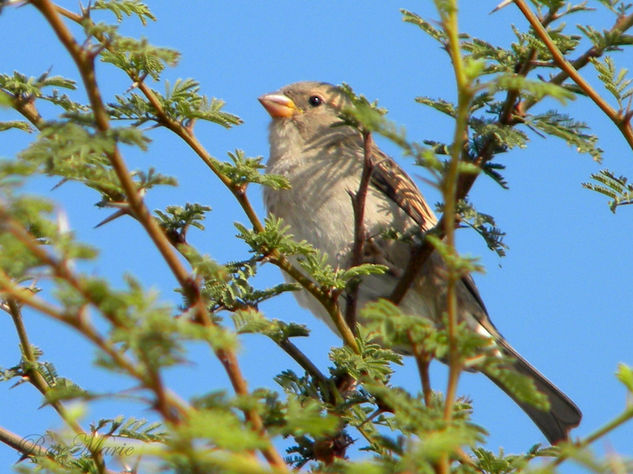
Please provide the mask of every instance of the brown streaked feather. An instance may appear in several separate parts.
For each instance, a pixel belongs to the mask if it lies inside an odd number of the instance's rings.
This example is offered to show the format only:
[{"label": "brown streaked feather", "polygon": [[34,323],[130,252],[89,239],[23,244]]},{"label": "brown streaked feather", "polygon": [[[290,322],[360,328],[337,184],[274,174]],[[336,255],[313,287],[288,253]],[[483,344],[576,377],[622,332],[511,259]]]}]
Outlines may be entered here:
[{"label": "brown streaked feather", "polygon": [[428,231],[436,224],[437,220],[435,216],[425,201],[417,187],[408,175],[399,167],[395,161],[380,151],[377,147],[373,147],[371,154],[371,159],[373,167],[371,178],[371,183],[384,193],[392,200],[418,224],[423,231]]},{"label": "brown streaked feather", "polygon": [[[428,231],[437,223],[437,219],[431,210],[415,184],[393,159],[381,152],[378,148],[373,147],[371,157],[373,166],[371,183],[390,198],[418,224],[423,231]],[[488,332],[496,338],[501,338],[499,332],[489,318],[487,310],[471,276],[468,275],[462,278],[462,283],[471,294],[480,307],[482,312],[475,312],[473,315]]]}]

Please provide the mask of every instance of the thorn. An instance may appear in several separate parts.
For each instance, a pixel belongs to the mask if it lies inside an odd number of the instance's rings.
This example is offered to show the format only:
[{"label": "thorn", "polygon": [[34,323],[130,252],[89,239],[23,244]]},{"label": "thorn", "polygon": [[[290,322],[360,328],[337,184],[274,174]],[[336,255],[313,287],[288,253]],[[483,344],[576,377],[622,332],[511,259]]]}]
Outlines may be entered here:
[{"label": "thorn", "polygon": [[[118,209],[118,211],[113,214],[102,221],[95,225],[95,229],[124,215],[129,215],[133,217],[135,216],[128,202],[108,202],[103,200],[96,204],[99,207],[106,207]],[[146,193],[146,189],[143,188],[138,191],[139,198],[143,198]]]},{"label": "thorn", "polygon": [[68,178],[64,178],[56,184],[51,188],[51,192],[52,191],[58,188],[70,180]]},{"label": "thorn", "polygon": [[129,215],[130,211],[127,209],[120,209],[120,210],[114,213],[94,226],[95,229],[124,215]]},{"label": "thorn", "polygon": [[498,11],[512,3],[514,3],[514,0],[503,0],[488,14],[492,14]]}]

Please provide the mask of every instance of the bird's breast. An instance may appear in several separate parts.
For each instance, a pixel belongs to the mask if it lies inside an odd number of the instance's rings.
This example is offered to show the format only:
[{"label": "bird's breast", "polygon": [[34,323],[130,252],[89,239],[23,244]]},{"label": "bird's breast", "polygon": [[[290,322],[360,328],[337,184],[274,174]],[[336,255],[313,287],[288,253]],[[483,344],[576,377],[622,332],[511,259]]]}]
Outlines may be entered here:
[{"label": "bird's breast", "polygon": [[309,166],[295,167],[283,162],[269,168],[268,172],[286,177],[291,185],[291,189],[279,190],[265,189],[264,194],[265,202],[268,212],[284,220],[296,240],[305,240],[321,251],[328,254],[328,262],[335,266],[345,266],[344,256],[349,249],[354,237],[354,215],[349,191],[354,193],[358,186],[357,182],[343,166],[333,166],[315,158]]}]

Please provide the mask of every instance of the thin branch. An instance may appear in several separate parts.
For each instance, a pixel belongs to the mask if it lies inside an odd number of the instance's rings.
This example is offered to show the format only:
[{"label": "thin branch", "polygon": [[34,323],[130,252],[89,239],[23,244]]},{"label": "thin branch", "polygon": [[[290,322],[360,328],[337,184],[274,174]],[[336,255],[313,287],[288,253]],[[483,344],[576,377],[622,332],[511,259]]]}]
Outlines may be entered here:
[{"label": "thin branch", "polygon": [[54,461],[55,459],[53,455],[45,448],[4,428],[0,426],[0,441],[26,456],[30,457],[33,456],[45,456]]},{"label": "thin branch", "polygon": [[411,331],[408,331],[407,334],[409,342],[411,346],[418,370],[422,387],[425,405],[430,408],[432,401],[432,387],[430,379],[430,364],[434,357],[419,346],[421,345],[415,341],[412,336]]},{"label": "thin branch", "polygon": [[[23,457],[31,457],[35,456],[42,457],[46,457],[50,460],[57,463],[60,469],[67,468],[56,460],[55,452],[45,448],[45,447],[30,440],[14,433],[0,426],[0,441],[10,447],[23,454]],[[108,469],[102,470],[106,474],[115,474],[115,472]],[[86,439],[90,439],[90,437],[86,437]]]},{"label": "thin branch", "polygon": [[[461,52],[458,23],[458,12],[456,0],[452,0],[442,5],[437,5],[443,29],[447,37],[447,49],[452,60],[458,97],[453,140],[450,151],[450,160],[441,187],[444,202],[443,229],[448,251],[453,257],[457,257],[455,238],[456,220],[456,211],[459,187],[459,165],[466,148],[469,107],[473,94],[470,83],[471,79],[467,75]],[[445,398],[444,416],[447,426],[451,424],[457,389],[457,384],[462,368],[456,340],[456,329],[458,322],[458,315],[457,284],[461,276],[448,264],[446,301],[447,327],[449,351],[448,356],[449,374]],[[438,463],[438,469],[444,473],[449,473],[449,452],[442,455]]]},{"label": "thin branch", "polygon": [[[19,306],[14,298],[9,297],[6,301],[19,338],[22,349],[23,359],[32,367],[26,369],[25,372],[30,383],[39,391],[65,422],[76,434],[82,435],[82,439],[90,439],[90,438],[76,420],[68,414],[64,405],[59,401],[49,401],[48,396],[51,388],[45,379],[37,369],[38,362],[32,350],[24,324],[23,324],[21,311]],[[103,457],[101,453],[98,449],[93,449],[88,442],[85,446],[89,451],[99,473],[106,471]]]},{"label": "thin branch", "polygon": [[[151,389],[146,378],[140,370],[122,353],[101,337],[100,333],[84,318],[66,314],[63,310],[57,309],[50,303],[39,298],[29,290],[16,285],[4,271],[0,270],[0,293],[8,299],[12,299],[22,305],[27,306],[48,316],[55,320],[67,325],[76,330],[94,344],[112,359],[116,365],[137,381],[144,387]],[[175,410],[183,416],[192,409],[189,405],[171,392],[167,392],[171,405],[170,410]],[[163,415],[165,419],[169,418]]]},{"label": "thin branch", "polygon": [[[364,222],[365,208],[366,200],[369,184],[373,170],[373,164],[371,158],[371,151],[373,143],[371,132],[363,131],[363,167],[360,180],[359,187],[356,193],[351,195],[354,218],[354,241],[351,260],[349,264],[350,268],[362,264],[364,247],[367,237],[367,233]],[[346,298],[346,306],[345,319],[347,324],[353,332],[356,327],[356,315],[359,292],[360,281],[357,280],[349,283]]]},{"label": "thin branch", "polygon": [[[449,217],[444,219],[444,232],[448,251],[457,256],[455,239],[457,195],[458,189],[459,165],[467,136],[467,128],[469,108],[473,95],[470,85],[470,81],[465,72],[459,39],[459,33],[456,1],[453,0],[446,10],[440,9],[440,13],[444,30],[447,34],[449,54],[452,59],[457,89],[458,102],[455,120],[455,128],[449,165],[442,186],[444,205],[444,215]],[[449,424],[452,418],[453,406],[456,398],[457,382],[462,368],[457,347],[456,336],[456,328],[458,321],[457,283],[461,277],[454,270],[449,268],[447,279],[446,309],[448,322],[447,328],[449,347],[449,377],[445,402],[444,418]]]},{"label": "thin branch", "polygon": [[[415,358],[422,386],[423,394],[426,407],[430,407],[432,400],[432,387],[430,379],[430,373],[429,369],[432,358],[425,354],[416,354]],[[414,350],[415,353],[415,347]]]},{"label": "thin branch", "polygon": [[275,340],[275,342],[294,360],[308,373],[322,385],[326,386],[330,384],[329,380],[307,356],[302,352],[288,339]]},{"label": "thin branch", "polygon": [[536,16],[529,7],[523,0],[514,0],[514,2],[533,28],[536,34],[547,47],[557,65],[564,71],[566,75],[576,83],[583,91],[608,117],[617,127],[625,138],[631,149],[633,149],[633,128],[630,122],[630,118],[611,107],[591,86],[565,58],[549,35],[547,31]]},{"label": "thin branch", "polygon": [[[596,46],[590,48],[575,60],[570,63],[573,69],[578,70],[587,65],[592,58],[596,58],[602,56],[605,51],[605,47],[600,48]],[[633,27],[633,14],[624,16],[618,18],[612,28],[607,31],[611,34],[618,32],[624,33],[623,32]],[[568,72],[564,70],[559,72],[556,76],[552,77],[548,82],[554,84],[561,85],[565,80],[569,78]],[[529,106],[533,105],[533,103],[529,101]],[[541,23],[545,26],[548,26],[544,23]]]},{"label": "thin branch", "polygon": [[0,94],[9,100],[10,106],[20,113],[36,127],[39,128],[43,125],[43,119],[35,106],[35,97],[32,96],[28,97],[20,97],[3,90],[0,90]]}]

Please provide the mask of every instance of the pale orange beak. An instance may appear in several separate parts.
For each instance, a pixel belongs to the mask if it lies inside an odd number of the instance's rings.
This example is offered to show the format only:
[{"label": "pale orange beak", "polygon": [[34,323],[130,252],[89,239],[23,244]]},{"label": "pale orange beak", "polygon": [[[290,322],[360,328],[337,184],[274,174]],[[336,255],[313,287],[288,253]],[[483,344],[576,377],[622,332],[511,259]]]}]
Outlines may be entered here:
[{"label": "pale orange beak", "polygon": [[258,99],[269,114],[274,118],[288,118],[293,116],[299,110],[293,101],[283,94],[271,93],[259,97]]}]

